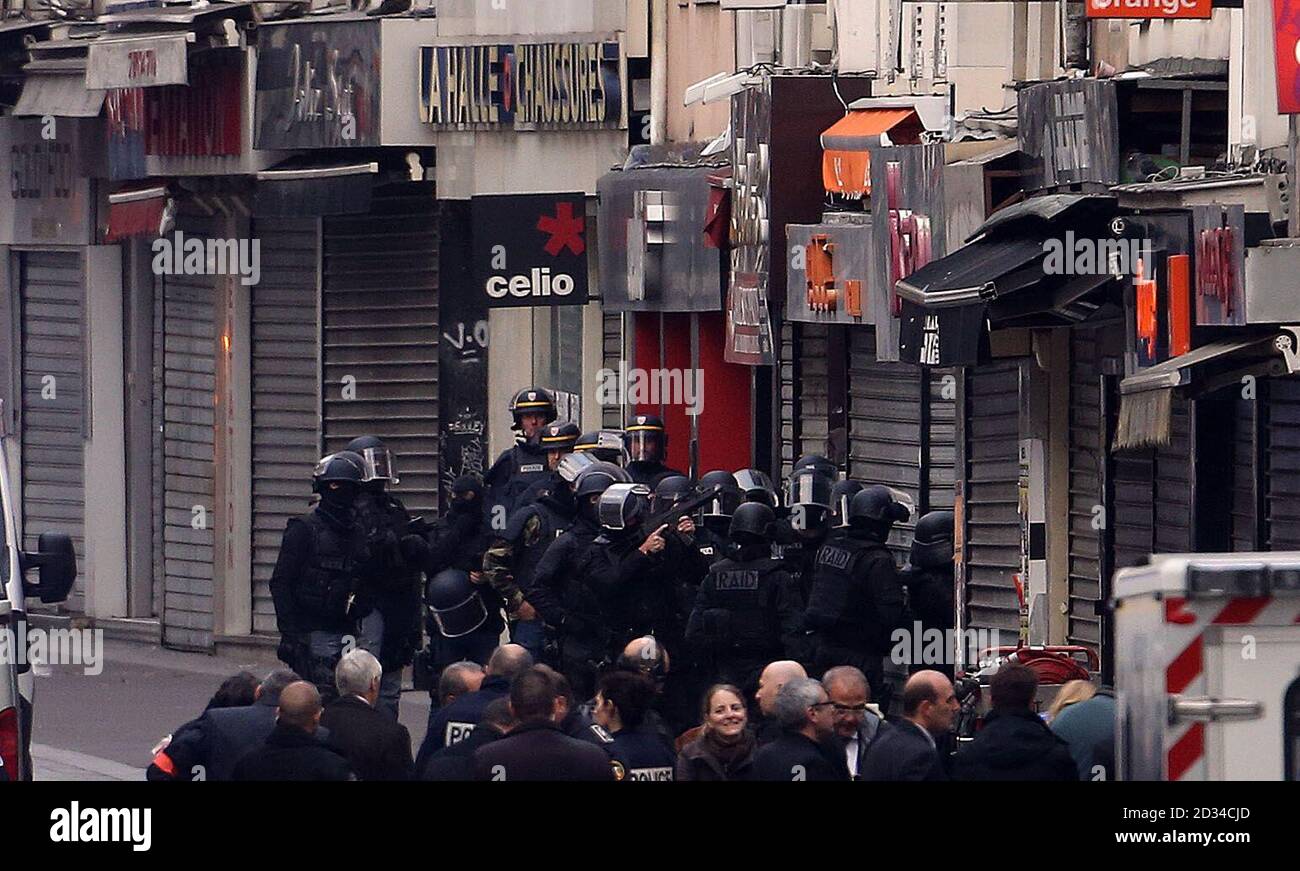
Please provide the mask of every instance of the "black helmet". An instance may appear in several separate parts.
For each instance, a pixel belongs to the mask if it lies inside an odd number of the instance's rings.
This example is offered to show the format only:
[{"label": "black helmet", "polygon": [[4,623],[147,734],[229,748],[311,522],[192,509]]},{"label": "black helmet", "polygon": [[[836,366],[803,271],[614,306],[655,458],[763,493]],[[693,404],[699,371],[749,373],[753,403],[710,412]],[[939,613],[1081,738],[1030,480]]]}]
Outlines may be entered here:
[{"label": "black helmet", "polygon": [[831,517],[833,525],[838,528],[849,527],[848,518],[850,504],[854,496],[863,489],[863,485],[856,481],[846,479],[836,483],[832,489]]},{"label": "black helmet", "polygon": [[668,440],[663,419],[656,415],[636,415],[626,427],[624,436],[629,459],[638,462],[663,462],[666,458],[666,452]]},{"label": "black helmet", "polygon": [[400,482],[391,453],[382,440],[375,436],[361,436],[348,443],[346,450],[357,453],[363,458],[365,465],[364,482],[377,481],[385,481],[395,485]]},{"label": "black helmet", "polygon": [[873,485],[864,488],[854,496],[850,504],[849,519],[851,525],[858,526],[872,523],[881,524],[887,527],[897,522],[902,522],[910,519],[910,512],[906,506],[895,499],[895,493],[889,488],[882,485]]},{"label": "black helmet", "polygon": [[801,457],[793,466],[792,475],[806,468],[811,468],[830,478],[833,483],[839,479],[839,468],[829,459],[821,455],[809,454]]},{"label": "black helmet", "polygon": [[805,467],[794,472],[786,482],[785,493],[785,503],[793,528],[800,530],[819,530],[824,528],[833,504],[832,491],[834,487],[834,480],[822,472],[812,467]]},{"label": "black helmet", "polygon": [[948,509],[926,513],[916,523],[911,549],[910,562],[916,568],[935,568],[951,564],[953,559],[954,526],[955,520],[954,513]]},{"label": "black helmet", "polygon": [[573,447],[573,451],[582,451],[590,453],[598,460],[624,466],[627,459],[627,453],[624,445],[622,432],[614,430],[599,430],[583,434],[579,437]]},{"label": "black helmet", "polygon": [[580,428],[576,423],[568,422],[552,422],[545,426],[541,432],[540,441],[541,447],[548,451],[571,451],[580,434]]},{"label": "black helmet", "polygon": [[321,458],[314,469],[313,474],[314,487],[319,493],[319,485],[331,482],[350,483],[359,484],[365,480],[365,459],[360,455],[348,449]]},{"label": "black helmet", "polygon": [[609,487],[617,483],[631,483],[631,477],[625,470],[614,464],[606,462],[596,462],[582,472],[576,479],[575,496],[584,497],[601,494]]},{"label": "black helmet", "polygon": [[488,611],[476,586],[465,571],[457,569],[445,569],[428,580],[425,592],[425,601],[442,635],[448,638],[454,638],[466,635],[482,626],[488,617]]},{"label": "black helmet", "polygon": [[742,469],[735,472],[735,479],[743,495],[743,501],[752,501],[761,502],[775,508],[778,503],[776,491],[769,477],[762,470],[752,469]]},{"label": "black helmet", "polygon": [[737,507],[731,519],[729,530],[729,537],[740,545],[768,540],[776,519],[775,511],[767,505],[760,502],[747,502]]},{"label": "black helmet", "polygon": [[566,454],[561,458],[556,470],[560,478],[570,485],[574,485],[581,473],[598,462],[590,453],[574,451]]},{"label": "black helmet", "polygon": [[513,429],[521,429],[521,418],[523,414],[536,413],[544,415],[544,423],[555,421],[558,415],[553,397],[550,392],[542,388],[533,386],[525,388],[516,393],[512,399],[509,408],[514,420]]},{"label": "black helmet", "polygon": [[669,475],[660,479],[654,488],[653,497],[653,505],[656,512],[667,510],[690,497],[694,491],[694,487],[689,478],[681,475]]},{"label": "black helmet", "polygon": [[609,486],[601,493],[597,505],[597,516],[601,526],[605,529],[617,532],[636,527],[649,511],[649,487],[643,484],[627,483],[617,483]]},{"label": "black helmet", "polygon": [[730,520],[736,509],[742,502],[742,495],[734,475],[723,470],[714,470],[701,477],[699,483],[702,489],[710,490],[721,488],[710,502],[704,505],[701,511],[701,519],[704,526],[719,535],[726,535],[729,528]]}]

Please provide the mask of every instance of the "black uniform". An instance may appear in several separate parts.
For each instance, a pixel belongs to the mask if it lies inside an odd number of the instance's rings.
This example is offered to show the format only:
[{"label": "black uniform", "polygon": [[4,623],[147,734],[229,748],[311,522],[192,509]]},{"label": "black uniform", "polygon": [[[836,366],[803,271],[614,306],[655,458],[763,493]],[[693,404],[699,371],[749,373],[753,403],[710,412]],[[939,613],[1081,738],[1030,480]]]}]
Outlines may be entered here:
[{"label": "black uniform", "polygon": [[[907,589],[909,607],[912,618],[921,624],[922,639],[927,638],[926,631],[932,629],[942,632],[955,628],[955,602],[953,568],[951,563],[941,568],[919,568],[909,565],[902,574],[902,579]],[[936,664],[914,663],[909,670],[914,672],[929,668],[942,671],[951,679],[954,675],[954,666],[950,661]]]},{"label": "black uniform", "polygon": [[402,541],[411,531],[411,517],[400,500],[381,489],[365,487],[358,496],[355,505],[357,519],[368,546],[370,558],[366,579],[371,585],[375,608],[383,617],[383,641],[377,655],[385,672],[403,668],[411,663],[421,640],[419,566],[409,563],[403,552]]},{"label": "black uniform", "polygon": [[485,476],[486,495],[484,505],[490,523],[500,514],[496,506],[502,506],[507,519],[519,506],[525,493],[535,484],[549,476],[546,454],[542,447],[527,441],[523,441],[502,452]]},{"label": "black uniform", "polygon": [[601,605],[594,591],[583,581],[595,540],[600,533],[599,527],[589,518],[579,515],[571,527],[547,547],[524,594],[545,621],[547,638],[547,661],[567,677],[576,695],[584,698],[593,693],[596,675],[610,645],[611,630],[604,622]]},{"label": "black uniform", "polygon": [[353,510],[323,500],[311,512],[288,521],[277,562],[269,583],[282,640],[278,655],[290,668],[315,683],[323,699],[331,699],[336,695],[333,670],[341,654],[341,636],[358,634],[360,620],[370,612],[372,604],[361,574],[371,559]]},{"label": "black uniform", "polygon": [[556,724],[548,720],[532,720],[519,725],[507,736],[479,748],[474,755],[475,777],[481,781],[614,781],[614,770],[608,756],[594,744],[565,735]]},{"label": "black uniform", "polygon": [[614,764],[615,775],[618,780],[639,781],[673,781],[676,755],[670,746],[652,729],[643,724],[639,729],[624,729],[609,735],[609,741],[604,747]]},{"label": "black uniform", "polygon": [[776,740],[759,748],[754,756],[753,779],[761,781],[846,781],[850,779],[845,756],[842,750],[830,743],[819,743],[798,732],[786,731]]},{"label": "black uniform", "polygon": [[[431,578],[445,569],[456,569],[466,572],[481,572],[485,552],[491,540],[490,527],[477,502],[453,503],[453,508],[435,524],[429,534],[429,548],[425,568],[426,575]],[[479,628],[461,637],[445,638],[430,615],[426,614],[426,626],[433,650],[433,666],[436,673],[451,662],[467,659],[483,664],[497,644],[505,623],[500,612],[503,604],[499,595],[485,581],[479,584],[478,590],[487,612],[487,619]]]},{"label": "black uniform", "polygon": [[629,461],[626,466],[626,470],[631,476],[634,483],[644,484],[653,488],[663,478],[671,476],[684,476],[683,472],[669,467],[658,461]]},{"label": "black uniform", "polygon": [[262,746],[249,752],[235,764],[232,779],[236,781],[336,781],[357,779],[343,753],[326,744],[316,735],[286,724],[277,724]]},{"label": "black uniform", "polygon": [[785,658],[800,645],[802,607],[793,580],[780,564],[770,557],[770,547],[765,543],[753,543],[740,548],[732,557],[714,564],[700,587],[687,629],[687,640],[718,681],[732,683],[748,691],[756,686],[759,673],[768,663]]},{"label": "black uniform", "polygon": [[891,633],[903,622],[904,602],[901,581],[892,555],[882,540],[867,529],[851,528],[834,531],[817,553],[814,578],[805,616],[806,627],[813,633],[813,663],[818,673],[836,665],[853,665],[865,672],[875,692],[880,693],[884,657],[891,649]]}]

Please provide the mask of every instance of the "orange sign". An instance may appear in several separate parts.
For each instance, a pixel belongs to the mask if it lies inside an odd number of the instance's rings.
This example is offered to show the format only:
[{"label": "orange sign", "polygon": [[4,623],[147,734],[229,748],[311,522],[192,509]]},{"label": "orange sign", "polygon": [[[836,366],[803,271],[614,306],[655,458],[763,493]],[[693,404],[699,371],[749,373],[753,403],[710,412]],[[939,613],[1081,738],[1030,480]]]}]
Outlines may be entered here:
[{"label": "orange sign", "polygon": [[1172,19],[1208,19],[1212,17],[1212,0],[1086,0],[1086,14],[1088,18]]}]

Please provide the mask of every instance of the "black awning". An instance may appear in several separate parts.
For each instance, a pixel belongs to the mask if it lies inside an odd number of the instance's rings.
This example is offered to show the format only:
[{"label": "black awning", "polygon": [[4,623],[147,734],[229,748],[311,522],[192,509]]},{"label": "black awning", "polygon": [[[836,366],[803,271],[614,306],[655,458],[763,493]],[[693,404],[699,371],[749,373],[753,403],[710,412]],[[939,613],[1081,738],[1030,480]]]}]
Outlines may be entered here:
[{"label": "black awning", "polygon": [[1230,385],[1240,385],[1246,376],[1261,377],[1285,376],[1300,369],[1299,344],[1293,327],[1247,338],[1215,341],[1147,368],[1122,380],[1120,384],[1121,404],[1114,449],[1121,450],[1168,445],[1171,436],[1173,394],[1177,392],[1187,398],[1203,396]]},{"label": "black awning", "polygon": [[326,215],[363,214],[370,210],[373,187],[379,171],[378,162],[327,165],[287,164],[257,173],[257,185],[253,211],[254,217],[314,217]]}]

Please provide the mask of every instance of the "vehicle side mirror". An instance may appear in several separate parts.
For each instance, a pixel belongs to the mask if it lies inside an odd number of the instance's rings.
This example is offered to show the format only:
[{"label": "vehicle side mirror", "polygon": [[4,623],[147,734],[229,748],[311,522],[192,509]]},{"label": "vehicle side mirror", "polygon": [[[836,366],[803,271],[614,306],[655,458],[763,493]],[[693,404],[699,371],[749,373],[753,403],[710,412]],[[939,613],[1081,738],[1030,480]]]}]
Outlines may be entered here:
[{"label": "vehicle side mirror", "polygon": [[34,568],[40,569],[36,586],[25,580],[23,586],[28,595],[36,594],[44,604],[56,604],[65,601],[74,584],[77,573],[75,551],[71,537],[66,534],[46,532],[39,535],[37,552],[23,552],[21,561],[24,572]]}]

